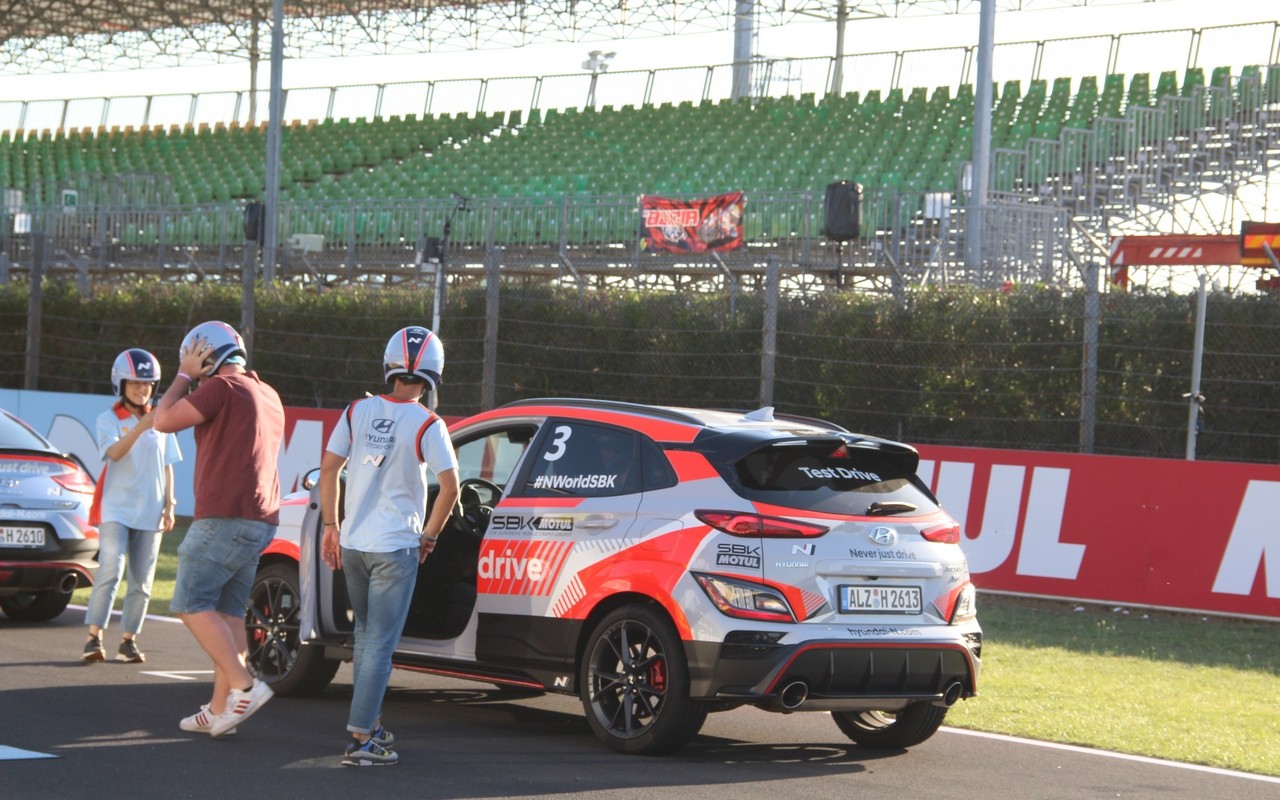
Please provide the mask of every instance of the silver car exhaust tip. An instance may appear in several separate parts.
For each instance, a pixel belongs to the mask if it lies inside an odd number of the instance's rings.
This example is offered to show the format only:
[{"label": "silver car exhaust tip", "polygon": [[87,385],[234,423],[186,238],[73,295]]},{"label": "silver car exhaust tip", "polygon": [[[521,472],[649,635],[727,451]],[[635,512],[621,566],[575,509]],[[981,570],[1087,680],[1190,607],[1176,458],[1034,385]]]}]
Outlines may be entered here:
[{"label": "silver car exhaust tip", "polygon": [[933,703],[942,707],[949,707],[955,704],[960,698],[963,692],[963,683],[956,681],[948,685],[942,694],[941,698]]},{"label": "silver car exhaust tip", "polygon": [[58,583],[58,589],[61,594],[70,594],[77,588],[79,580],[76,573],[68,571],[63,574]]},{"label": "silver car exhaust tip", "polygon": [[804,703],[808,696],[809,692],[809,686],[803,681],[794,681],[783,688],[779,695],[779,701],[783,710],[790,711],[797,709]]}]

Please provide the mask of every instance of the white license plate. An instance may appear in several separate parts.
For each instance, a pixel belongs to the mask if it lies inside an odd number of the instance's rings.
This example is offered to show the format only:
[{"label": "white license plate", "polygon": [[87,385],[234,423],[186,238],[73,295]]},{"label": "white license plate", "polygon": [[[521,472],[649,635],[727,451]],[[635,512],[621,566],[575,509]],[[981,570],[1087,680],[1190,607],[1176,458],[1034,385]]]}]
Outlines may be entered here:
[{"label": "white license plate", "polygon": [[43,547],[45,543],[45,529],[38,527],[14,526],[0,526],[0,546],[15,547]]},{"label": "white license plate", "polygon": [[855,586],[845,585],[839,587],[839,604],[841,613],[888,613],[919,614],[922,609],[922,595],[919,587],[905,586]]}]

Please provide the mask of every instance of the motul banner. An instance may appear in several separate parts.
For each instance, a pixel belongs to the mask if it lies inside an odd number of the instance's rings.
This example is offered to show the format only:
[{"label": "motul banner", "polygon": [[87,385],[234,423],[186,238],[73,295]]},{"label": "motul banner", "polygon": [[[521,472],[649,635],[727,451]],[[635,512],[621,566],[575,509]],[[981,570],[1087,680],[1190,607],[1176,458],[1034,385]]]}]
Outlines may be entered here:
[{"label": "motul banner", "polygon": [[645,195],[641,199],[642,227],[642,245],[644,249],[681,253],[731,250],[742,245],[742,222],[746,200],[740,191],[701,200],[685,201]]},{"label": "motul banner", "polygon": [[978,590],[1280,619],[1280,466],[943,447],[921,446],[921,476],[935,491],[944,507],[963,527],[962,545]]}]

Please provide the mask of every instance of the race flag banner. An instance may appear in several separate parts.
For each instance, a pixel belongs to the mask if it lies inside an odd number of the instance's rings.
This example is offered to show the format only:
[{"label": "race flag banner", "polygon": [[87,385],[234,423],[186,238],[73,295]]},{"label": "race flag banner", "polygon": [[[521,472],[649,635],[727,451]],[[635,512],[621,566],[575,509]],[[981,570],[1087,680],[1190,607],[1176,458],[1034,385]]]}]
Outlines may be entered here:
[{"label": "race flag banner", "polygon": [[746,200],[741,191],[714,196],[708,199],[684,201],[646,195],[641,197],[642,223],[643,232],[642,245],[643,249],[682,253],[732,250],[742,245],[742,222]]}]

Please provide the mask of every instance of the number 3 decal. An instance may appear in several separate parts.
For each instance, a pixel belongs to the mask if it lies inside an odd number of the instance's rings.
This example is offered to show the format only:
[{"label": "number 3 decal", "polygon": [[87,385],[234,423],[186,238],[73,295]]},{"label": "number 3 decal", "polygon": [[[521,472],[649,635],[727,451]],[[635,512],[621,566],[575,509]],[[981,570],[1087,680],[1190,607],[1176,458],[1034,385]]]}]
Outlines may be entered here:
[{"label": "number 3 decal", "polygon": [[565,444],[569,438],[572,432],[572,428],[562,425],[556,427],[550,449],[543,455],[544,459],[548,461],[555,461],[561,458],[565,454],[566,450]]}]

